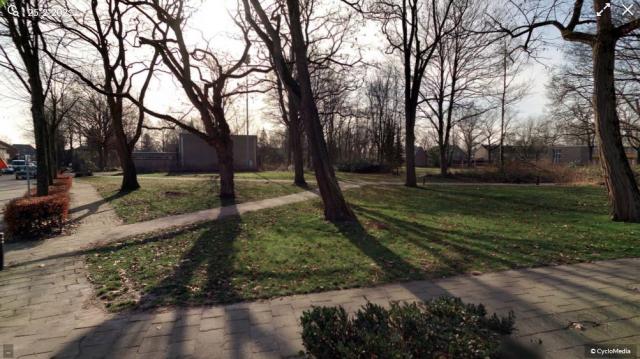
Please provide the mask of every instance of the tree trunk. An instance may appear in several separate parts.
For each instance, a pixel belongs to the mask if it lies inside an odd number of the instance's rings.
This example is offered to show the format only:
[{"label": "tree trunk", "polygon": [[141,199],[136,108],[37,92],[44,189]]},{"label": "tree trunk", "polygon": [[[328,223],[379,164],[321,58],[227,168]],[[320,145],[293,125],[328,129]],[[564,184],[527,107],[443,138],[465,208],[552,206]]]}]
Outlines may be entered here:
[{"label": "tree trunk", "polygon": [[504,139],[506,130],[505,129],[505,119],[507,88],[507,72],[508,68],[507,63],[507,59],[508,55],[505,46],[503,57],[503,78],[501,98],[501,125],[500,130],[499,153],[499,162],[500,170],[504,171],[505,160],[504,151]]},{"label": "tree trunk", "polygon": [[106,167],[106,152],[105,147],[104,145],[100,147],[98,153],[98,166],[101,171],[104,171]]},{"label": "tree trunk", "polygon": [[295,106],[294,100],[290,99],[288,102],[289,127],[290,139],[291,143],[290,146],[293,157],[295,175],[294,176],[294,184],[298,186],[306,186],[307,184],[304,177],[304,156],[302,142],[302,133],[300,123],[299,112],[297,106]]},{"label": "tree trunk", "polygon": [[127,192],[137,190],[140,186],[137,177],[137,171],[132,156],[132,148],[130,148],[123,124],[123,114],[122,99],[107,98],[109,105],[114,133],[116,148],[123,174],[123,178],[120,190],[120,192]]},{"label": "tree trunk", "polygon": [[137,178],[137,172],[134,161],[133,162],[132,154],[128,147],[126,143],[123,144],[121,140],[116,136],[116,148],[119,159],[120,164],[123,172],[123,177],[121,185],[120,192],[126,192],[133,191],[140,188]]},{"label": "tree trunk", "polygon": [[448,160],[447,152],[448,150],[448,146],[444,145],[439,145],[440,149],[439,153],[440,157],[440,174],[443,176],[447,176],[448,172],[449,163]]},{"label": "tree trunk", "polygon": [[615,52],[616,42],[610,20],[608,25],[600,21],[598,25],[599,29],[597,39],[593,47],[594,97],[594,102],[596,122],[596,131],[599,143],[600,162],[603,170],[609,198],[613,220],[629,222],[640,222],[640,192],[625,152],[620,131],[620,124],[616,109],[616,97],[614,80]]},{"label": "tree trunk", "polygon": [[230,137],[230,135],[226,140],[218,141],[216,148],[218,159],[220,175],[220,191],[219,195],[221,199],[225,199],[227,200],[236,198],[235,197],[233,151],[233,143]]},{"label": "tree trunk", "polygon": [[301,97],[301,115],[304,123],[317,182],[324,205],[325,219],[332,221],[355,221],[356,217],[347,204],[337,181],[329,156],[316,104],[313,95],[307,57],[305,41],[302,31],[301,18],[298,0],[287,0],[288,9],[291,25],[292,46],[295,53],[295,61]]},{"label": "tree trunk", "polygon": [[[49,170],[47,165],[48,161],[48,149],[46,132],[47,132],[44,110],[45,106],[45,98],[43,92],[42,84],[40,80],[39,67],[37,64],[32,64],[36,73],[29,72],[29,78],[31,93],[31,111],[34,129],[36,146],[37,174],[37,196],[43,196],[48,195],[49,179]],[[28,69],[32,67],[28,66]]]},{"label": "tree trunk", "polygon": [[411,103],[410,97],[404,99],[408,102],[405,107],[407,111],[405,121],[406,125],[405,148],[406,173],[405,186],[410,187],[417,187],[417,182],[415,166],[415,123],[416,109]]},{"label": "tree trunk", "polygon": [[49,173],[49,180],[52,184],[57,175],[57,149],[56,142],[57,132],[53,126],[50,126],[47,134],[48,142],[48,154],[49,154],[48,158],[49,164],[48,163]]}]

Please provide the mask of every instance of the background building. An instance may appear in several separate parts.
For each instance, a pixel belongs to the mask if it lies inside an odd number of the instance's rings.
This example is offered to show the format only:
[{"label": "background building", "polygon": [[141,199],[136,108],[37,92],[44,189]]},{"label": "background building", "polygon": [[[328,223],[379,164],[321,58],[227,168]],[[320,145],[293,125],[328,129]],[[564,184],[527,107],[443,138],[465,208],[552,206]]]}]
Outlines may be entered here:
[{"label": "background building", "polygon": [[15,150],[16,151],[14,156],[12,157],[16,157],[22,159],[26,156],[30,156],[31,161],[35,161],[37,159],[36,156],[36,151],[35,147],[29,144],[14,144],[12,145]]},{"label": "background building", "polygon": [[16,149],[11,145],[5,142],[1,141],[0,142],[0,160],[7,162],[16,156]]},{"label": "background building", "polygon": [[[179,137],[179,141],[178,152],[133,152],[133,158],[138,172],[214,172],[219,170],[217,154],[214,148],[198,136],[188,133],[182,133]],[[234,169],[237,171],[257,171],[257,136],[232,135],[234,162]]]}]

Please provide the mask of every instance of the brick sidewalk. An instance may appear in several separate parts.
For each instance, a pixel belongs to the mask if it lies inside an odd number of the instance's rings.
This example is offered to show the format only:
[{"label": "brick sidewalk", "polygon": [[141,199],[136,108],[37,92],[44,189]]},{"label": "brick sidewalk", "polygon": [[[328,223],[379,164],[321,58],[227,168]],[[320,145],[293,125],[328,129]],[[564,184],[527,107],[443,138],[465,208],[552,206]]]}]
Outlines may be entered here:
[{"label": "brick sidewalk", "polygon": [[[160,309],[152,312],[106,314],[95,300],[81,258],[71,256],[14,267],[0,273],[0,344],[13,344],[14,358],[166,358],[180,357],[199,358],[270,358],[297,355],[302,348],[298,319],[302,311],[314,305],[343,305],[351,311],[368,301],[386,305],[392,300],[426,299],[445,294],[459,296],[468,302],[484,303],[490,311],[506,312],[513,309],[517,315],[518,337],[527,342],[541,340],[549,358],[582,358],[584,343],[640,343],[640,259],[627,259],[532,269],[515,270],[474,276],[460,276],[434,281],[423,281],[288,297],[223,306]],[[583,331],[572,326],[572,322],[581,323]]]}]

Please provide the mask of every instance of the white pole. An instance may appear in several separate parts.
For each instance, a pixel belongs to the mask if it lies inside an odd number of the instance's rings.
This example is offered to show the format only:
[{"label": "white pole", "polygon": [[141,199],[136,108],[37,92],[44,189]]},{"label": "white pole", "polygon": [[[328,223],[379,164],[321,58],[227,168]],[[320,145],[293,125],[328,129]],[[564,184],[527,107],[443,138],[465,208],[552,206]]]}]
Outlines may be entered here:
[{"label": "white pole", "polygon": [[27,185],[28,189],[27,193],[27,197],[30,197],[31,195],[31,181],[29,171],[29,165],[30,157],[29,155],[25,155],[25,166]]}]

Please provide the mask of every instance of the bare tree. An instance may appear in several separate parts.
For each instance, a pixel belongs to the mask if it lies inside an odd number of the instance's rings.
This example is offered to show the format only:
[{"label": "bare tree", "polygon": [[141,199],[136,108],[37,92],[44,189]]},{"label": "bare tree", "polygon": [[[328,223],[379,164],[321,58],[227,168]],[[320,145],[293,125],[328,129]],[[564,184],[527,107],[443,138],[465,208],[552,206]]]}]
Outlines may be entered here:
[{"label": "bare tree", "polygon": [[[337,154],[336,121],[341,121],[347,93],[353,91],[355,85],[358,81],[348,81],[355,79],[353,67],[360,62],[359,56],[353,56],[357,51],[357,45],[352,40],[353,14],[338,6],[325,6],[323,2],[316,0],[305,0],[300,2],[301,23],[306,47],[312,86],[322,125],[325,132],[330,160],[335,161]],[[303,123],[296,100],[290,98],[281,79],[277,76],[273,88],[278,97],[277,103],[282,115],[281,119],[288,131],[290,153],[293,157],[294,173],[294,184],[303,186],[307,184],[304,178]],[[286,21],[281,23],[279,30],[283,54],[291,73],[295,76],[295,56],[289,23]],[[284,18],[288,17],[288,10],[284,0],[273,1],[273,13]],[[348,46],[349,51],[341,51]]]},{"label": "bare tree", "polygon": [[484,21],[482,16],[486,3],[481,0],[466,0],[455,2],[449,15],[453,28],[443,36],[436,48],[435,57],[432,65],[427,68],[426,76],[421,93],[422,103],[428,106],[419,106],[437,133],[437,141],[440,157],[440,167],[442,176],[448,174],[451,133],[457,123],[487,111],[489,107],[488,103],[482,108],[476,100],[486,96],[486,90],[493,74],[491,70],[493,65],[490,61],[489,53],[491,42],[488,33],[474,30],[482,27]]},{"label": "bare tree", "polygon": [[465,147],[467,167],[472,167],[473,156],[477,146],[481,143],[480,139],[482,135],[482,127],[481,129],[482,121],[480,115],[474,114],[468,116],[464,116],[464,119],[458,122],[457,126],[460,133],[461,139]]},{"label": "bare tree", "polygon": [[[37,167],[37,196],[47,195],[50,182],[49,159],[47,140],[47,124],[45,116],[45,105],[48,82],[41,55],[40,18],[28,16],[34,9],[38,9],[39,0],[15,0],[12,4],[12,14],[6,6],[0,6],[0,38],[6,38],[10,40],[9,48],[0,42],[0,53],[3,57],[0,61],[0,68],[5,68],[14,74],[29,93],[31,105],[31,113],[36,145]],[[17,51],[21,64],[13,60],[12,52]]]},{"label": "bare tree", "polygon": [[243,66],[247,61],[251,44],[247,30],[241,22],[235,21],[243,34],[244,48],[240,57],[236,60],[224,61],[206,41],[203,46],[188,48],[183,30],[188,18],[185,14],[187,3],[183,0],[175,0],[164,2],[157,0],[126,2],[136,7],[153,26],[151,33],[140,38],[141,44],[153,47],[160,56],[164,65],[181,85],[187,97],[199,115],[202,130],[185,120],[185,116],[177,117],[152,110],[145,107],[146,112],[158,118],[169,122],[198,136],[215,148],[220,168],[220,198],[231,199],[235,197],[233,147],[230,128],[225,116],[225,103],[231,97],[246,93],[247,89],[237,88],[233,90],[227,89],[230,80],[243,78],[254,72],[268,72],[269,69],[254,67],[248,70]]},{"label": "bare tree", "polygon": [[[144,118],[144,112],[139,108],[135,128],[128,137],[125,120],[125,98],[135,99],[136,104],[142,104],[152,77],[158,54],[154,53],[146,67],[138,61],[134,61],[128,56],[132,41],[139,23],[128,15],[130,8],[120,0],[108,0],[103,2],[91,1],[88,11],[83,11],[70,2],[64,2],[68,15],[47,18],[51,28],[43,36],[60,39],[63,48],[67,48],[67,53],[61,54],[55,53],[45,46],[44,50],[55,63],[74,74],[86,85],[106,97],[115,137],[116,148],[123,174],[120,191],[131,191],[140,187],[132,154],[134,148],[141,135]],[[135,98],[132,94],[135,77],[141,74],[146,75]],[[90,61],[96,60],[97,68],[86,62],[86,51],[91,51],[89,56],[93,56]]]},{"label": "bare tree", "polygon": [[547,26],[555,27],[566,41],[584,43],[592,48],[594,91],[593,101],[597,136],[599,144],[600,160],[605,177],[611,208],[612,218],[617,221],[640,222],[640,192],[633,172],[627,159],[622,139],[621,127],[616,105],[615,71],[616,65],[616,47],[619,41],[634,34],[640,27],[640,20],[623,16],[615,18],[611,3],[606,0],[593,0],[593,9],[601,16],[585,17],[585,1],[576,0],[569,4],[561,2],[532,1],[520,4],[510,2],[512,12],[511,16],[524,24],[510,28],[496,20],[499,30],[513,37],[523,36],[527,38],[523,48],[526,48],[535,30]]},{"label": "bare tree", "polygon": [[365,95],[367,101],[366,114],[370,121],[367,125],[369,134],[368,143],[372,146],[376,161],[381,164],[394,165],[398,156],[396,152],[397,133],[402,129],[401,119],[402,121],[402,103],[400,87],[397,70],[390,66],[386,66],[379,71],[367,84]]},{"label": "bare tree", "polygon": [[562,136],[570,142],[588,146],[590,163],[593,161],[596,135],[592,102],[593,94],[593,82],[591,74],[591,69],[589,49],[582,44],[573,44],[565,56],[571,60],[573,66],[563,66],[553,75],[547,88],[552,107],[551,116],[560,127]]},{"label": "bare tree", "polygon": [[511,107],[522,100],[526,96],[529,89],[525,83],[518,82],[518,75],[522,72],[524,62],[522,58],[521,53],[514,50],[515,45],[512,40],[508,38],[503,38],[497,49],[499,61],[498,67],[500,83],[497,92],[497,97],[500,111],[499,150],[499,165],[501,170],[504,170],[505,158],[505,154],[504,147],[508,132],[509,123],[511,119],[507,116]]},{"label": "bare tree", "polygon": [[55,178],[60,158],[57,156],[60,151],[58,140],[60,136],[60,130],[63,122],[71,120],[70,117],[79,99],[75,90],[75,81],[69,72],[56,72],[52,73],[51,83],[47,98],[45,105],[48,141],[47,140],[49,159],[49,176],[51,181]]},{"label": "bare tree", "polygon": [[329,157],[321,123],[318,108],[314,97],[307,53],[301,20],[300,5],[299,0],[286,0],[286,7],[287,11],[284,17],[289,26],[292,48],[295,59],[295,77],[287,63],[286,58],[283,52],[282,39],[280,31],[282,20],[280,16],[269,17],[259,0],[243,0],[246,18],[268,49],[277,73],[285,86],[290,100],[294,100],[298,106],[304,124],[313,165],[320,192],[324,205],[324,212],[326,220],[339,221],[350,221],[356,219],[355,215],[346,203],[336,178],[333,167]]},{"label": "bare tree", "polygon": [[440,1],[434,0],[389,0],[375,1],[372,11],[373,17],[381,22],[383,32],[389,44],[390,52],[396,52],[401,54],[404,80],[405,134],[406,186],[415,187],[417,183],[415,168],[415,125],[421,87],[426,69],[433,57],[442,38],[451,28],[448,17],[455,0]]},{"label": "bare tree", "polygon": [[550,147],[554,145],[558,139],[559,135],[554,125],[551,120],[544,120],[536,118],[530,118],[519,123],[514,132],[514,142],[515,154],[520,160],[536,162],[541,160],[541,156],[548,151]]},{"label": "bare tree", "polygon": [[498,118],[495,116],[493,111],[492,111],[485,114],[482,118],[479,125],[481,129],[481,135],[486,144],[483,146],[486,146],[488,156],[487,160],[490,164],[493,162],[492,151],[495,145],[496,137],[499,133],[496,126]]},{"label": "bare tree", "polygon": [[295,100],[289,98],[279,77],[276,75],[274,80],[275,86],[275,93],[277,97],[277,102],[281,115],[280,119],[287,129],[288,151],[293,160],[294,174],[294,184],[303,187],[307,185],[304,174],[304,164],[303,133],[303,124],[300,117],[300,113]]},{"label": "bare tree", "polygon": [[[74,108],[72,117],[75,129],[79,137],[84,138],[86,144],[88,148],[96,153],[98,158],[97,168],[104,171],[107,165],[107,160],[108,154],[113,147],[114,137],[114,132],[108,105],[104,96],[92,90],[85,88],[85,91],[78,93],[79,99],[78,105]],[[73,144],[73,138],[69,142]]]}]

